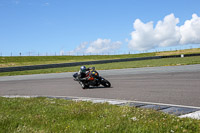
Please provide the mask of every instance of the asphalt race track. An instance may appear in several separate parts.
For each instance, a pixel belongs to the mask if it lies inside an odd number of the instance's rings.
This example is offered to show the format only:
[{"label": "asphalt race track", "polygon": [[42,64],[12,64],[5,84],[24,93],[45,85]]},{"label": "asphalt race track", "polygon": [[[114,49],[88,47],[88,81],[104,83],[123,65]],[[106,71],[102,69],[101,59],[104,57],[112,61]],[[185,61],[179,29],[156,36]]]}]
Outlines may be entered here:
[{"label": "asphalt race track", "polygon": [[73,73],[47,74],[32,75],[22,76],[16,76],[0,77],[0,96],[11,95],[21,95],[58,96],[71,96],[80,97],[103,98],[129,100],[160,103],[171,104],[200,107],[200,65],[190,65],[186,66],[177,66],[155,67],[139,68],[131,69],[113,70],[109,70],[99,71],[100,75],[101,75],[111,82],[112,86],[111,88],[102,88],[104,87],[86,89],[86,90],[81,89],[81,87],[77,82],[73,80],[72,75]]}]

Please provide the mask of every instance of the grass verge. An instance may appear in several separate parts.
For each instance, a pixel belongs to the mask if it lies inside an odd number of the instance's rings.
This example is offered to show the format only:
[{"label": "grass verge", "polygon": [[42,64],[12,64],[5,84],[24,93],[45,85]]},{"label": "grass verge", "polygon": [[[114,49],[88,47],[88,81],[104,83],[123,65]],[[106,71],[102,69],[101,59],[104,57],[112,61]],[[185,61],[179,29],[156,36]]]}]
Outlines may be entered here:
[{"label": "grass verge", "polygon": [[[151,60],[133,61],[127,62],[111,63],[101,64],[89,65],[91,66],[95,66],[97,70],[104,70],[115,69],[132,68],[149,67],[167,66],[183,65],[200,64],[200,56],[197,56],[195,57],[174,58],[170,58],[158,59]],[[74,72],[79,70],[80,68],[80,66],[75,66],[77,67],[68,67],[58,68],[44,69],[36,70],[22,71],[8,72],[4,72],[0,73],[0,76],[4,76],[21,75],[34,74],[49,73],[53,73],[70,72]]]},{"label": "grass verge", "polygon": [[181,132],[194,133],[200,133],[200,121],[192,119],[186,118],[179,118],[175,116],[152,110],[138,108],[125,106],[120,106],[110,105],[106,103],[100,104],[96,104],[89,102],[77,102],[60,99],[38,98],[6,98],[0,97],[0,132],[19,132],[23,133],[32,132],[74,132],[72,133],[79,132],[83,133],[86,132],[132,132],[145,133],[149,132],[160,133],[171,133],[176,132],[183,133]]}]

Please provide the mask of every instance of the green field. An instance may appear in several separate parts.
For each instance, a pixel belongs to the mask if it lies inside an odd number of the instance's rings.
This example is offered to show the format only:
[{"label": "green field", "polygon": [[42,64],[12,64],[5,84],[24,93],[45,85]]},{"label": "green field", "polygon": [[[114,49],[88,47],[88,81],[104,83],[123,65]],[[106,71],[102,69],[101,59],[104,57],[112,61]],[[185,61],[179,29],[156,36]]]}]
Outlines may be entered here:
[{"label": "green field", "polygon": [[[101,60],[116,59],[131,58],[142,57],[157,56],[161,56],[176,55],[185,54],[200,53],[200,48],[196,49],[190,49],[174,51],[161,52],[151,53],[136,54],[122,55],[103,55],[81,56],[38,56],[12,57],[0,57],[0,67],[22,66],[32,65],[47,64],[62,63],[73,62],[88,61]],[[148,67],[169,66],[179,65],[183,65],[200,64],[200,55],[195,57],[173,58],[158,59],[150,60],[135,61],[125,62],[110,63],[102,64],[97,64],[88,66],[86,67],[95,66],[97,70],[121,69],[126,68],[131,68]],[[45,69],[33,70],[25,71],[5,72],[1,72],[0,75],[1,76],[24,75],[31,74],[52,73],[70,72],[74,72],[79,70],[80,66],[79,66],[74,67],[53,68]]]},{"label": "green field", "polygon": [[65,63],[73,62],[90,61],[103,60],[116,59],[131,58],[142,57],[155,56],[155,53],[148,53],[144,54],[139,54],[121,55],[100,55],[82,56],[33,56],[9,57],[0,57],[0,67],[9,67],[20,66],[35,65],[48,64]]},{"label": "green field", "polygon": [[[86,67],[95,66],[97,70],[104,70],[115,69],[132,68],[149,67],[167,66],[185,65],[196,64],[200,64],[200,56],[196,56],[194,57],[174,58],[157,59],[151,60],[134,61],[126,62],[111,63],[101,64],[89,65],[91,66],[86,65],[88,66]],[[49,73],[53,73],[70,72],[74,72],[79,70],[80,68],[80,66],[75,66],[77,67],[70,67],[56,68],[44,69],[34,70],[22,71],[8,72],[4,72],[0,73],[0,76],[4,76],[21,75],[34,74]]]},{"label": "green field", "polygon": [[200,120],[191,119],[187,118],[179,118],[175,116],[152,110],[145,109],[125,106],[120,106],[110,105],[106,103],[100,104],[96,104],[89,102],[77,102],[66,100],[60,99],[38,98],[4,98],[0,97],[0,132],[3,133],[17,132],[24,133],[36,132],[41,133],[55,132],[78,133],[85,133],[89,132],[93,133],[97,132],[100,133],[104,132],[115,133],[122,132],[127,133],[131,132],[132,133],[200,133]]},{"label": "green field", "polygon": [[142,57],[157,56],[176,55],[185,54],[200,53],[200,48],[195,48],[197,49],[191,49],[172,51],[160,52],[148,53],[136,54],[118,55],[100,55],[82,56],[27,56],[9,57],[0,57],[0,67],[9,67],[20,66],[37,65],[46,64],[65,63],[73,62],[88,61],[104,60],[115,59],[131,58]]}]

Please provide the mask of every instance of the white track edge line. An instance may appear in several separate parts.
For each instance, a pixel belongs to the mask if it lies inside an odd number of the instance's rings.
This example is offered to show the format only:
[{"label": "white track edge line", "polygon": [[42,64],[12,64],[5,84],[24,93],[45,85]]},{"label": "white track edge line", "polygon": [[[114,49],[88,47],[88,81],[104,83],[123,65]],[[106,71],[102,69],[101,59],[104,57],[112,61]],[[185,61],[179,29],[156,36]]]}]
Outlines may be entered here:
[{"label": "white track edge line", "polygon": [[190,113],[183,115],[179,116],[179,118],[191,118],[200,120],[200,111],[195,111],[197,112]]},{"label": "white track edge line", "polygon": [[51,97],[60,98],[58,97],[62,98],[66,98],[66,97],[74,99],[81,99],[79,100],[84,99],[82,100],[86,99],[84,100],[88,99],[88,101],[95,100],[100,100],[113,101],[117,101],[127,103],[134,102],[146,104],[157,105],[163,105],[167,106],[180,107],[191,108],[200,109],[200,107],[192,106],[181,105],[169,104],[162,103],[150,102],[135,101],[133,100],[123,100],[115,99],[99,98],[84,97],[68,96],[60,96],[44,95],[34,95],[30,96],[20,95],[6,95],[1,97],[12,97],[10,98],[14,97],[12,98],[19,97],[23,97],[25,98],[34,97],[32,98],[37,97]]}]

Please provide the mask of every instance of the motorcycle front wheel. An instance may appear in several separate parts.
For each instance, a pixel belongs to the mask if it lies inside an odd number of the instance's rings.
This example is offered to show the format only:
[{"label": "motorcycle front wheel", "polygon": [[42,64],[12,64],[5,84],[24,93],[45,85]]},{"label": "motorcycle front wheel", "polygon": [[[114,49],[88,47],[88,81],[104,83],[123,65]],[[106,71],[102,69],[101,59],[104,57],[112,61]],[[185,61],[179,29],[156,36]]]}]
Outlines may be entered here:
[{"label": "motorcycle front wheel", "polygon": [[110,87],[111,85],[111,83],[109,81],[105,80],[103,80],[101,84],[105,87]]}]

